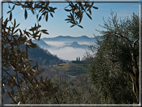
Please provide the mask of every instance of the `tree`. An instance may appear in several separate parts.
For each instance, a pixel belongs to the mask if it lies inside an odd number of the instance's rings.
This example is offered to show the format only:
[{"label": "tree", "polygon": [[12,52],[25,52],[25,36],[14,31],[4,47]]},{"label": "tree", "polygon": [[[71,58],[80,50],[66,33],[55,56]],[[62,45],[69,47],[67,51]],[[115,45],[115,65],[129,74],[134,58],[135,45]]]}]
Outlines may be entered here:
[{"label": "tree", "polygon": [[[104,26],[101,26],[107,30],[99,32],[103,34],[102,38],[103,38],[101,41],[97,41],[98,46],[91,46],[90,48],[94,54],[90,56],[90,53],[87,53],[86,57],[91,63],[88,71],[90,75],[90,77],[94,85],[99,91],[104,98],[105,99],[101,99],[106,103],[128,103],[139,102],[139,50],[139,19],[138,15],[134,14],[131,17],[131,19],[127,17],[123,20],[118,20],[116,14],[115,16],[113,12],[111,14],[112,18],[109,18],[107,22],[104,19]],[[97,50],[97,52],[95,51],[93,50]],[[132,91],[133,89],[133,93],[132,95]]]},{"label": "tree", "polygon": [[[48,100],[44,98],[42,99],[44,100],[42,100],[44,104],[98,104],[100,103],[100,99],[98,93],[97,95],[96,89],[94,92],[94,88],[91,83],[87,81],[87,79],[85,75],[81,75],[77,77],[80,77],[76,82],[71,79],[70,77],[65,80],[59,79],[61,78],[57,76],[56,74],[54,78],[51,79],[54,81],[52,81],[55,87],[59,87],[60,90],[55,94],[57,96],[54,98],[52,98]],[[31,93],[29,91],[25,90],[22,92],[28,96],[29,94],[29,97]],[[40,98],[41,97],[43,96],[40,96],[36,98],[36,101],[39,102],[41,101]],[[31,104],[33,103],[32,101],[34,100],[30,100]],[[19,99],[19,97],[16,97],[16,99]],[[83,80],[84,82],[82,83],[81,81]]]},{"label": "tree", "polygon": [[[41,29],[40,30],[41,26],[39,23],[43,16],[47,22],[48,20],[49,13],[52,18],[53,14],[57,8],[49,5],[49,1],[33,2],[34,1],[18,2],[20,1],[13,2],[11,1],[7,3],[9,4],[13,4],[13,6],[7,6],[10,10],[6,13],[9,14],[9,18],[6,18],[5,20],[1,18],[2,24],[2,68],[3,76],[2,74],[3,93],[6,91],[11,98],[13,102],[13,103],[18,104],[18,103],[22,104],[29,103],[26,99],[26,95],[23,94],[23,90],[25,89],[30,92],[33,99],[33,103],[36,103],[36,99],[42,93],[43,96],[48,99],[48,97],[53,96],[58,91],[57,87],[53,87],[52,85],[47,78],[44,81],[43,79],[37,80],[37,76],[44,72],[44,69],[40,70],[38,70],[38,66],[37,62],[36,65],[32,67],[30,63],[31,62],[33,62],[33,60],[29,60],[28,53],[28,49],[31,48],[35,48],[36,46],[37,45],[32,42],[33,37],[35,39],[41,40],[40,39],[42,33],[48,34],[47,30],[45,29]],[[92,19],[90,15],[91,15],[91,8],[98,9],[97,7],[93,6],[94,2],[78,2],[74,3],[72,2],[68,2],[69,4],[66,8],[65,6],[65,11],[70,12],[70,13],[65,20],[66,22],[74,24],[70,27],[72,27],[76,25],[82,28],[83,28],[80,24],[82,20],[83,14],[84,13],[86,13],[89,18]],[[29,29],[21,30],[19,27],[20,23],[18,24],[16,23],[16,19],[13,20],[12,15],[12,11],[13,13],[15,6],[20,6],[23,10],[25,19],[29,18],[28,17],[28,11],[30,11],[35,15],[36,15],[37,20],[37,24]],[[14,97],[18,94],[19,98],[20,99],[16,100],[15,101]],[[14,87],[18,88],[17,89],[16,92],[14,91]],[[23,44],[25,48],[20,49]],[[43,91],[39,93],[38,94],[39,90]],[[38,14],[35,13],[37,12]]]}]

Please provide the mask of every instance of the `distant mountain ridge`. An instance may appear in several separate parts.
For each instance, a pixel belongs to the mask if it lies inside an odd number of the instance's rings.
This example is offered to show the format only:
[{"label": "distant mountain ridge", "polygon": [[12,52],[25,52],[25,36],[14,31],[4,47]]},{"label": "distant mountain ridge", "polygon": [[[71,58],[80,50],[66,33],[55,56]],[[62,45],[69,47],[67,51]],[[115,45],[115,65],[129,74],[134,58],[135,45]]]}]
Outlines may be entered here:
[{"label": "distant mountain ridge", "polygon": [[81,44],[83,45],[78,44],[76,41],[72,43],[72,44],[64,46],[65,47],[70,47],[77,48],[88,49],[89,45],[87,45]]},{"label": "distant mountain ridge", "polygon": [[51,46],[46,43],[42,40],[41,39],[39,40],[35,39],[37,40],[32,40],[33,43],[35,43],[42,48],[51,48]]},{"label": "distant mountain ridge", "polygon": [[[53,48],[51,49],[59,49],[67,47],[77,48],[88,49],[89,45],[83,44],[81,45],[77,43],[82,42],[94,43],[94,41],[98,40],[96,39],[101,40],[102,38],[102,36],[96,36],[91,38],[86,36],[87,35],[85,35],[78,37],[65,36],[61,36],[61,35],[56,37],[50,38],[42,38],[38,41],[39,40],[34,40],[32,41],[41,47],[42,48],[49,49]],[[53,45],[49,45],[48,42],[63,42],[67,45],[60,47],[58,47]]]},{"label": "distant mountain ridge", "polygon": [[97,39],[101,38],[101,36],[91,37],[93,38],[88,37],[85,35],[79,37],[65,36],[60,36],[62,35],[56,37],[50,38],[40,38],[44,41],[71,41],[84,42],[91,42],[96,41],[96,37]]}]

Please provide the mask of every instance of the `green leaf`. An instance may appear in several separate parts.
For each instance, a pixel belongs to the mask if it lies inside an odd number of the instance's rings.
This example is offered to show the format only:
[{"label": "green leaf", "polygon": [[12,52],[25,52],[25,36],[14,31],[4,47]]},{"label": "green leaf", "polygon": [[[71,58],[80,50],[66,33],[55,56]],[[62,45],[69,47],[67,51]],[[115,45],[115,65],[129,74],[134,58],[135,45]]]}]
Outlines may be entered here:
[{"label": "green leaf", "polygon": [[81,23],[82,19],[82,13],[83,15],[82,11],[80,14],[80,18],[79,23]]},{"label": "green leaf", "polygon": [[12,8],[12,11],[15,7],[15,4]]},{"label": "green leaf", "polygon": [[91,16],[87,13],[86,13],[88,17],[92,20]]},{"label": "green leaf", "polygon": [[66,9],[63,10],[67,11],[71,11],[72,10]]},{"label": "green leaf", "polygon": [[98,9],[98,7],[93,6],[94,9]]},{"label": "green leaf", "polygon": [[91,10],[90,9],[89,12],[91,16],[92,14]]},{"label": "green leaf", "polygon": [[39,41],[41,37],[41,32],[38,39],[38,41]]},{"label": "green leaf", "polygon": [[29,31],[33,31],[37,29],[37,27],[31,27],[33,28],[29,29]]},{"label": "green leaf", "polygon": [[29,38],[29,36],[28,31],[27,33],[25,29],[24,32]]},{"label": "green leaf", "polygon": [[43,33],[48,34],[50,34],[46,31],[48,30],[41,30]]},{"label": "green leaf", "polygon": [[18,30],[18,29],[13,33],[15,34]]},{"label": "green leaf", "polygon": [[93,6],[94,2],[92,2],[91,6]]},{"label": "green leaf", "polygon": [[25,19],[27,19],[27,10],[25,8]]},{"label": "green leaf", "polygon": [[16,25],[16,20],[14,18],[14,28]]},{"label": "green leaf", "polygon": [[80,25],[78,25],[79,27],[83,29],[84,28]]},{"label": "green leaf", "polygon": [[20,24],[20,23],[15,27],[16,29]]},{"label": "green leaf", "polygon": [[72,17],[68,15],[67,15],[70,19]]},{"label": "green leaf", "polygon": [[9,20],[11,21],[12,17],[12,12],[10,12]]},{"label": "green leaf", "polygon": [[48,20],[48,12],[46,15],[46,23]]},{"label": "green leaf", "polygon": [[50,34],[47,32],[42,32],[45,34]]},{"label": "green leaf", "polygon": [[40,21],[42,16],[40,16],[38,20],[39,21]]},{"label": "green leaf", "polygon": [[58,8],[55,8],[57,7],[53,8],[54,10]]},{"label": "green leaf", "polygon": [[36,16],[37,20],[38,18],[38,13]]},{"label": "green leaf", "polygon": [[18,29],[20,33],[21,36],[22,34],[22,33],[21,29]]},{"label": "green leaf", "polygon": [[44,72],[44,69],[40,70],[39,69],[36,73],[37,76]]},{"label": "green leaf", "polygon": [[53,18],[53,14],[51,13],[50,14]]},{"label": "green leaf", "polygon": [[76,25],[71,25],[73,26],[69,26],[72,27]]},{"label": "green leaf", "polygon": [[7,14],[10,12],[12,11],[8,11]]},{"label": "green leaf", "polygon": [[72,20],[70,19],[64,19],[67,21]]},{"label": "green leaf", "polygon": [[34,69],[38,66],[36,65],[31,68]]}]

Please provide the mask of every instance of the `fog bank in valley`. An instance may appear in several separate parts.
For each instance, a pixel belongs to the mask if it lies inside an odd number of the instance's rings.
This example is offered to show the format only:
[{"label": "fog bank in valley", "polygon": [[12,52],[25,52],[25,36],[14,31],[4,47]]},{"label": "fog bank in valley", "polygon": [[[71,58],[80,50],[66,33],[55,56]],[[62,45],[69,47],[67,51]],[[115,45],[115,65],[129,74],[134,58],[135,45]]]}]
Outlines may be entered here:
[{"label": "fog bank in valley", "polygon": [[[71,42],[54,42],[48,41],[46,43],[49,45],[51,45],[59,48],[49,48],[47,49],[51,54],[56,55],[60,58],[66,60],[71,60],[69,61],[74,60],[76,60],[76,57],[80,57],[81,61],[83,57],[84,59],[84,56],[87,50],[88,52],[88,49],[75,48],[69,47],[62,47],[70,43],[73,43]],[[93,42],[78,42],[78,44],[83,44],[90,45],[91,43],[91,45],[95,43]]]},{"label": "fog bank in valley", "polygon": [[64,47],[66,48],[54,49],[50,49],[52,48],[48,49],[50,53],[51,53],[58,56],[60,58],[66,60],[76,60],[76,57],[80,57],[80,59],[82,59],[84,54],[85,54],[86,50],[84,49],[79,48],[77,49],[70,47]]}]

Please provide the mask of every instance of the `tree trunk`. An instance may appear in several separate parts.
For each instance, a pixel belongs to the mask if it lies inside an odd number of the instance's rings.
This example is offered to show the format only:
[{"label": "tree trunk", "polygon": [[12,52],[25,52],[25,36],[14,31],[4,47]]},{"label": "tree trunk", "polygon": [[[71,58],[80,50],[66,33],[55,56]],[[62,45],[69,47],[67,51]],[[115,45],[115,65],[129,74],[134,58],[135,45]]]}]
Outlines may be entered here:
[{"label": "tree trunk", "polygon": [[139,74],[136,73],[136,74],[129,73],[130,77],[131,77],[132,83],[133,92],[136,98],[137,102],[138,104],[139,102],[139,77],[138,79]]},{"label": "tree trunk", "polygon": [[[133,63],[134,71],[132,69],[129,73],[130,77],[131,77],[133,89],[133,92],[136,98],[138,104],[139,102],[139,70],[138,66],[137,62],[138,64],[137,57],[138,55],[135,54],[135,52],[132,52],[131,56],[132,54],[132,59]],[[131,74],[131,75],[130,76],[130,74]]]}]

